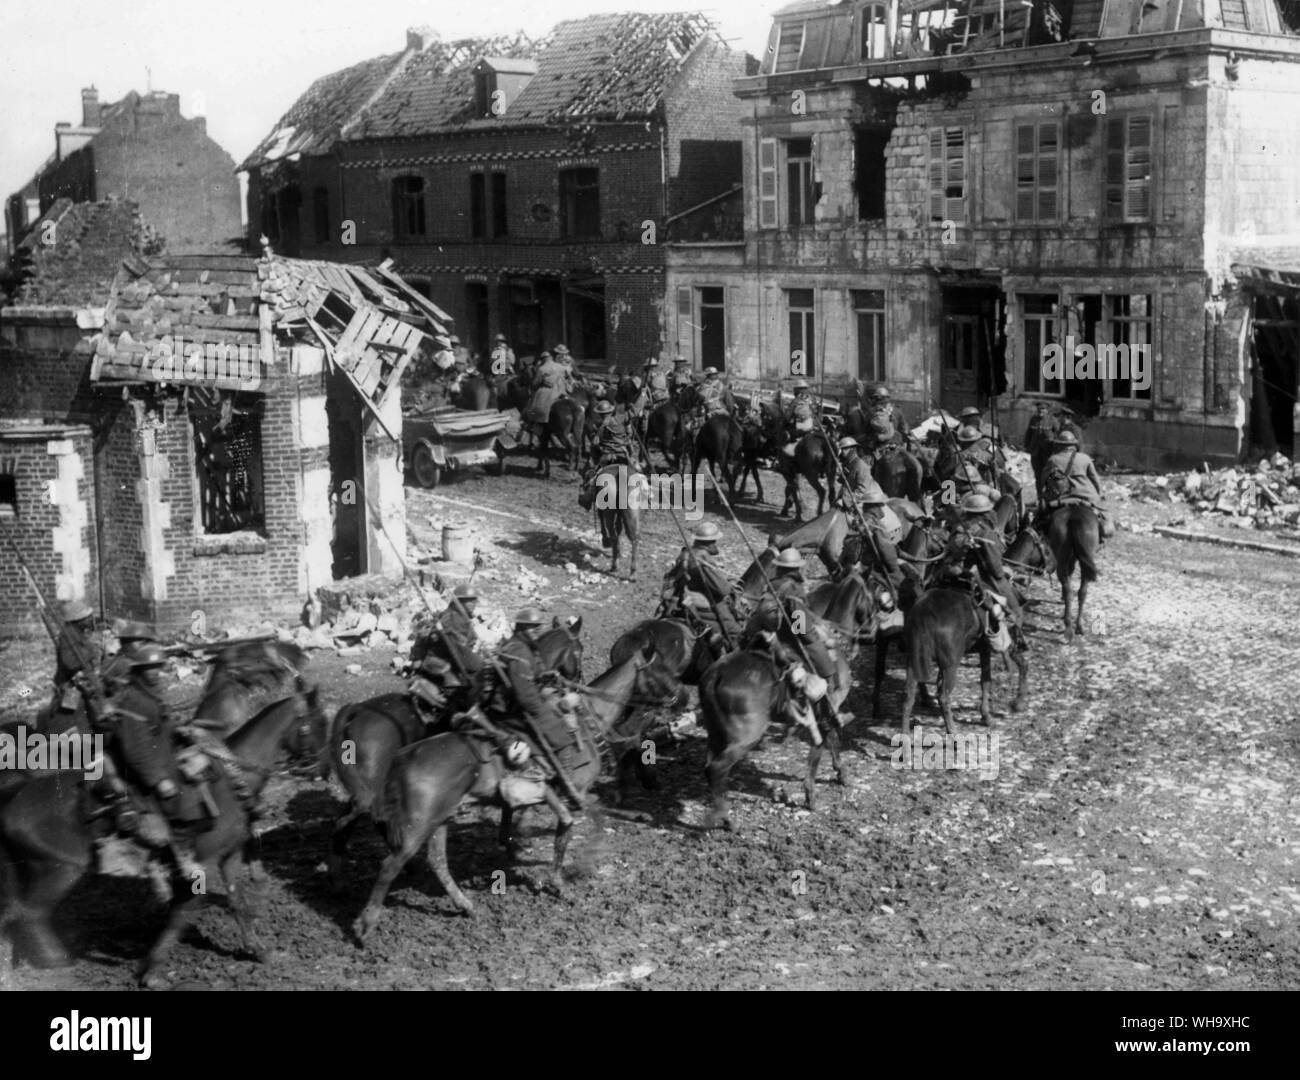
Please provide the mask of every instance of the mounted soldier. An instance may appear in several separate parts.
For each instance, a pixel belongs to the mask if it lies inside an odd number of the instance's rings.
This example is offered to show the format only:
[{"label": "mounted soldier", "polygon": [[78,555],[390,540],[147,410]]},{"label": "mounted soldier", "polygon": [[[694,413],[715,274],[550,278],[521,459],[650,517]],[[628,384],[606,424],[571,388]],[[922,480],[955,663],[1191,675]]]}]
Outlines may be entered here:
[{"label": "mounted soldier", "polygon": [[576,388],[580,380],[573,366],[573,358],[567,346],[561,343],[555,346],[554,353],[554,361],[560,368],[563,374],[562,391],[562,396],[571,396]]},{"label": "mounted soldier", "polygon": [[938,575],[938,584],[942,587],[970,590],[985,633],[995,651],[1005,651],[1019,632],[1021,617],[1020,598],[1006,573],[1002,558],[1002,539],[993,520],[994,503],[985,494],[967,494],[959,505],[960,521],[950,537]]},{"label": "mounted soldier", "polygon": [[517,360],[514,352],[510,347],[505,334],[499,333],[494,336],[493,348],[490,357],[489,373],[492,378],[503,376],[515,377]]},{"label": "mounted soldier", "polygon": [[557,400],[568,392],[568,375],[564,366],[557,361],[550,351],[543,351],[533,377],[533,395],[524,418],[529,423],[544,425],[549,420],[551,408]]},{"label": "mounted soldier", "polygon": [[718,369],[711,366],[704,370],[704,380],[699,389],[700,400],[705,418],[717,414],[735,414],[735,404],[730,391],[720,379]]},{"label": "mounted soldier", "polygon": [[906,449],[906,443],[903,435],[895,429],[888,419],[883,414],[877,413],[869,423],[865,451],[872,464],[895,452]]},{"label": "mounted soldier", "polygon": [[95,630],[93,609],[84,601],[70,601],[64,605],[62,627],[58,629],[56,643],[56,669],[54,677],[54,694],[51,706],[51,730],[60,731],[80,727],[79,719],[83,714],[83,694],[87,703],[100,692],[101,670],[104,660],[102,643]]},{"label": "mounted soldier", "polygon": [[688,362],[681,359],[675,360],[670,382],[671,396],[675,401],[683,390],[694,385],[695,381]]},{"label": "mounted soldier", "polygon": [[499,651],[493,666],[495,674],[485,705],[488,717],[499,726],[519,734],[531,746],[534,762],[548,782],[558,780],[560,790],[575,802],[575,789],[569,773],[590,759],[591,752],[580,737],[576,718],[560,709],[552,696],[544,694],[537,684],[542,673],[536,638],[544,617],[537,609],[529,607],[519,612],[515,620],[514,632]]},{"label": "mounted soldier", "polygon": [[691,624],[702,623],[716,655],[722,655],[722,645],[728,641],[733,647],[741,638],[741,628],[733,606],[732,589],[720,563],[717,545],[721,532],[714,522],[703,522],[692,531],[690,545],[682,548],[676,561],[664,576],[660,609],[665,617],[681,617]]},{"label": "mounted soldier", "polygon": [[1099,477],[1093,459],[1080,448],[1077,436],[1070,430],[1063,430],[1053,437],[1054,452],[1044,464],[1039,495],[1038,523],[1045,526],[1054,511],[1070,504],[1082,504],[1091,507],[1097,515],[1101,542],[1115,534],[1104,506]]},{"label": "mounted soldier", "polygon": [[889,388],[881,384],[872,389],[866,411],[868,423],[877,418],[882,418],[888,422],[894,430],[902,436],[905,445],[910,439],[910,430],[900,406],[893,402]]},{"label": "mounted soldier", "polygon": [[184,778],[175,753],[176,722],[162,699],[162,672],[167,658],[161,646],[149,642],[136,650],[127,687],[111,701],[110,712],[122,776],[145,797],[150,808],[158,810],[142,819],[137,838],[156,853],[166,856],[178,875],[196,880],[201,871],[188,842],[178,835],[177,829],[191,829],[212,816],[199,788]]},{"label": "mounted soldier", "polygon": [[957,459],[958,465],[975,465],[983,482],[996,487],[998,475],[1006,471],[1006,464],[999,450],[993,447],[991,441],[976,427],[965,425],[958,429],[956,436],[958,446]]},{"label": "mounted soldier", "polygon": [[414,644],[411,659],[415,674],[409,690],[417,700],[435,710],[441,710],[450,700],[453,708],[465,708],[471,703],[484,662],[477,652],[477,633],[473,619],[478,597],[472,585],[462,584],[455,587],[449,605],[438,617],[432,629]]},{"label": "mounted soldier", "polygon": [[800,380],[793,386],[793,398],[789,405],[783,410],[789,434],[788,442],[797,442],[803,435],[813,431],[816,427],[815,414],[816,407],[812,397],[810,385],[804,380]]},{"label": "mounted soldier", "polygon": [[151,643],[160,644],[160,639],[152,626],[140,621],[119,621],[116,626],[116,635],[119,645],[118,653],[107,661],[102,672],[106,690],[111,693],[129,680],[132,662],[139,649],[146,644]]},{"label": "mounted soldier", "polygon": [[648,399],[650,409],[670,399],[670,390],[668,374],[661,367],[657,358],[651,357],[647,361],[643,369],[644,389]]}]

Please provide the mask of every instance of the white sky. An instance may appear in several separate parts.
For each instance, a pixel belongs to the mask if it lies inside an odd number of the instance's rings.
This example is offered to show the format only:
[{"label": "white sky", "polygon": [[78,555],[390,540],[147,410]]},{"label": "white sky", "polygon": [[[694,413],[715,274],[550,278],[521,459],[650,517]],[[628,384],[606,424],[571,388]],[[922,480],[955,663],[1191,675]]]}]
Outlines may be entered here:
[{"label": "white sky", "polygon": [[682,0],[559,0],[506,3],[399,0],[224,0],[217,4],[198,4],[183,0],[0,0],[0,199],[23,185],[53,150],[53,127],[58,121],[81,122],[81,87],[96,85],[102,102],[114,102],[133,89],[144,92],[148,67],[154,89],[180,94],[183,115],[206,115],[209,134],[240,162],[315,78],[367,58],[403,49],[407,26],[427,24],[449,39],[521,30],[536,37],[564,18],[621,10],[656,12],[700,9],[712,17],[731,44],[759,56],[765,48],[771,13],[788,0],[704,0],[697,9]]}]

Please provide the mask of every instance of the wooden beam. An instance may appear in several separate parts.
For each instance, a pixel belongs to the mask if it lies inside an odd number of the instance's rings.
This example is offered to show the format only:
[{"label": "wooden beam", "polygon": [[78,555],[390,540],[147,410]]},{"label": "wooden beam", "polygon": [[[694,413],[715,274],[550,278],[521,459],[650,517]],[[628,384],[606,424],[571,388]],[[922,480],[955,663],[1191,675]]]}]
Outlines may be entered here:
[{"label": "wooden beam", "polygon": [[417,292],[396,274],[382,265],[374,269],[386,281],[390,282],[415,303],[419,309],[425,312],[446,331],[454,321],[453,319],[430,301]]}]

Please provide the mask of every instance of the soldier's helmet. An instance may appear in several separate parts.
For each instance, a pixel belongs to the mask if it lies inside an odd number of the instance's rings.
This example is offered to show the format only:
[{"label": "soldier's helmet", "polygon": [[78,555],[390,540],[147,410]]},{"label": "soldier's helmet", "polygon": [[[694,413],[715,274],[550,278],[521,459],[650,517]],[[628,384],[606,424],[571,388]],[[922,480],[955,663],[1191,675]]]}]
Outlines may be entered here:
[{"label": "soldier's helmet", "polygon": [[895,432],[891,422],[883,417],[878,417],[871,422],[870,429],[873,435],[878,439],[883,440],[887,440],[893,437]]},{"label": "soldier's helmet", "polygon": [[506,343],[508,339],[503,333],[497,333],[494,338],[494,342]]},{"label": "soldier's helmet", "polygon": [[144,622],[136,621],[126,621],[121,623],[117,633],[118,640],[124,643],[131,642],[157,642],[159,639],[154,629]]},{"label": "soldier's helmet", "polygon": [[956,476],[956,480],[958,484],[972,485],[983,483],[983,477],[978,467],[974,464],[968,462],[959,469]]},{"label": "soldier's helmet", "polygon": [[703,522],[692,531],[693,544],[716,543],[720,538],[721,533],[717,524],[713,522]]},{"label": "soldier's helmet", "polygon": [[131,661],[131,669],[135,669],[160,667],[166,665],[167,657],[161,645],[155,642],[148,642],[135,649]]},{"label": "soldier's helmet", "polygon": [[570,350],[562,343],[556,345],[553,351],[556,357],[566,357],[570,355]]},{"label": "soldier's helmet", "polygon": [[982,411],[978,408],[973,406],[969,406],[960,411],[959,419],[964,421],[969,420],[973,420],[978,421],[982,416]]},{"label": "soldier's helmet", "polygon": [[478,599],[478,594],[472,585],[466,584],[461,584],[456,586],[453,592],[454,597],[463,600],[474,600]]},{"label": "soldier's helmet", "polygon": [[544,624],[544,617],[540,610],[534,607],[526,607],[517,614],[514,621],[515,627],[535,627]]},{"label": "soldier's helmet", "polygon": [[956,436],[958,443],[967,444],[977,442],[982,436],[978,429],[970,425],[963,425],[958,431]]},{"label": "soldier's helmet", "polygon": [[891,395],[889,390],[885,385],[881,385],[874,388],[871,393],[871,399],[878,401],[885,401],[890,399]]},{"label": "soldier's helmet", "polygon": [[703,374],[707,377],[716,377],[719,373],[717,367],[709,366],[704,369]]},{"label": "soldier's helmet", "polygon": [[651,356],[646,362],[646,366],[658,366],[658,358]]},{"label": "soldier's helmet", "polygon": [[859,445],[856,439],[847,435],[840,438],[837,445],[839,450],[844,451],[859,449]]},{"label": "soldier's helmet", "polygon": [[887,505],[888,500],[882,488],[877,484],[873,484],[871,488],[858,501],[860,505],[867,506],[878,506]]},{"label": "soldier's helmet", "polygon": [[801,380],[794,384],[793,390],[797,393],[801,391],[805,391],[810,390],[810,385],[806,380]]},{"label": "soldier's helmet", "polygon": [[601,399],[594,407],[595,414],[599,416],[606,416],[612,414],[615,410],[614,405],[607,399]]},{"label": "soldier's helmet", "polygon": [[993,504],[987,495],[980,493],[971,493],[962,498],[960,505],[961,512],[968,515],[988,512],[994,509]]},{"label": "soldier's helmet", "polygon": [[82,599],[66,602],[63,609],[63,618],[65,623],[74,624],[82,622],[92,617],[94,613],[90,605]]},{"label": "soldier's helmet", "polygon": [[1078,440],[1073,431],[1066,429],[1053,436],[1053,443],[1058,446],[1069,447],[1078,447]]},{"label": "soldier's helmet", "polygon": [[795,570],[802,571],[804,564],[804,558],[796,548],[786,548],[779,553],[773,564],[779,570]]}]

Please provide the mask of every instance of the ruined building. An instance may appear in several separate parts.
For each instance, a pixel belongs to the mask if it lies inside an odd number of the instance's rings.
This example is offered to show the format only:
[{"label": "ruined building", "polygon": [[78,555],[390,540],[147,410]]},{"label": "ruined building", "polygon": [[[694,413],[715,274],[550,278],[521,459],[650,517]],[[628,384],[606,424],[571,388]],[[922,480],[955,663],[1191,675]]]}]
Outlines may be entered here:
[{"label": "ruined building", "polygon": [[[670,243],[665,334],[681,357],[772,385],[800,373],[836,392],[848,392],[856,379],[887,384],[915,417],[932,406],[994,405],[1009,434],[1019,436],[1036,401],[1067,402],[1086,417],[1086,441],[1103,458],[1151,468],[1176,461],[1231,460],[1252,449],[1295,449],[1300,261],[1300,45],[1273,0],[1034,0],[892,0],[884,2],[795,3],[776,12],[761,71],[734,84],[744,108],[744,241]],[[1151,378],[1055,378],[1042,359],[1052,345],[1149,347]]]},{"label": "ruined building", "polygon": [[741,104],[730,88],[753,60],[728,48],[703,16],[627,14],[567,20],[538,43],[516,37],[443,42],[431,30],[409,30],[406,49],[318,79],[240,167],[249,172],[250,239],[265,234],[277,252],[358,263],[392,256],[398,271],[446,308],[468,348],[487,353],[493,333],[504,332],[522,357],[564,340],[579,359],[638,365],[662,348],[665,238],[739,236]]}]

